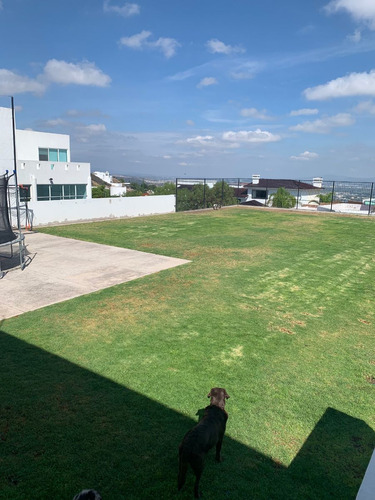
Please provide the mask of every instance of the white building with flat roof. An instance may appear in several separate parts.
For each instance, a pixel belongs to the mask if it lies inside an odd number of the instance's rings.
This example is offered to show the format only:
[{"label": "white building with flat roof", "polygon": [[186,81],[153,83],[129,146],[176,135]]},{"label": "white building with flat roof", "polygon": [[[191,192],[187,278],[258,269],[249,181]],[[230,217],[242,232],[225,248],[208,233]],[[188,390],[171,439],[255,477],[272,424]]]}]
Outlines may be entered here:
[{"label": "white building with flat roof", "polygon": [[[71,162],[70,139],[69,135],[16,129],[17,176],[20,187],[21,200],[38,201],[69,200],[91,198],[91,188],[90,163],[85,162]],[[12,110],[7,108],[0,108],[0,174],[7,170],[11,173],[14,169],[13,139],[12,126]]]}]

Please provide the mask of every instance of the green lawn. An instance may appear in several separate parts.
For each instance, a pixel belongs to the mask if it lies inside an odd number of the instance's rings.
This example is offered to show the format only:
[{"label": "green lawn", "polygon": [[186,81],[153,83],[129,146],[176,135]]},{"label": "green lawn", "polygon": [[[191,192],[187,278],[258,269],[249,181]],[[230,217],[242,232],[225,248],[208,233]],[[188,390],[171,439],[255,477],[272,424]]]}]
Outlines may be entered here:
[{"label": "green lawn", "polygon": [[192,499],[193,477],[191,471],[183,491],[177,495],[177,447],[184,434],[197,420],[196,412],[208,404],[207,393],[212,386],[224,386],[231,396],[227,404],[229,418],[222,451],[224,462],[216,465],[213,452],[209,453],[201,484],[205,499],[354,499],[375,445],[374,383],[375,379],[375,265],[374,244],[375,220],[370,218],[301,214],[236,208],[205,212],[176,214],[49,228],[42,232],[189,259],[192,263],[4,321],[0,338],[0,497],[7,499],[71,499],[81,488],[94,487],[102,493],[104,500],[131,499]]}]

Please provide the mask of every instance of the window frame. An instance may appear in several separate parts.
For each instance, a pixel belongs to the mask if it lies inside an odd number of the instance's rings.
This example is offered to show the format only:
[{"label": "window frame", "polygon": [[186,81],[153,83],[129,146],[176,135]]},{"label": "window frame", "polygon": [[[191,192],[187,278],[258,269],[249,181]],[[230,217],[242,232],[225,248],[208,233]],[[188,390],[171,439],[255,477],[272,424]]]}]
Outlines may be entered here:
[{"label": "window frame", "polygon": [[[38,153],[39,161],[64,162],[68,162],[68,149],[62,148],[57,148],[39,147],[38,149]],[[51,156],[51,152],[53,152],[52,157]]]},{"label": "window frame", "polygon": [[55,201],[68,200],[87,199],[87,184],[37,184],[37,201]]}]

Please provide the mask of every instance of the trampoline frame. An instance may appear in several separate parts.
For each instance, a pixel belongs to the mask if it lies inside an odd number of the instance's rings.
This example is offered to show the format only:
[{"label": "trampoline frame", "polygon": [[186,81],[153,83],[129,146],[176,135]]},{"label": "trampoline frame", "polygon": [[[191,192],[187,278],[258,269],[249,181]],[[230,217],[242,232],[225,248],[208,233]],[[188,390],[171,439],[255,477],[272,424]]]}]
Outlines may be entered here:
[{"label": "trampoline frame", "polygon": [[[17,225],[17,231],[13,231],[13,234],[17,237],[7,241],[9,242],[0,243],[0,251],[2,247],[11,246],[10,256],[5,255],[0,252],[0,258],[12,259],[14,255],[13,245],[17,244],[19,245],[19,249],[20,267],[22,271],[25,267],[26,260],[25,257],[26,250],[25,243],[25,237],[21,230],[20,222],[19,199],[19,193],[18,186],[14,185],[16,201]],[[8,212],[7,214],[10,227],[12,228],[10,210],[11,212],[10,200],[9,179],[14,176],[16,182],[16,176],[15,171],[12,176],[8,176],[8,171],[6,171],[4,176],[6,180],[6,191],[5,196],[7,196],[7,206]],[[1,264],[1,259],[0,262],[0,279],[4,277],[6,273],[2,271]]]}]

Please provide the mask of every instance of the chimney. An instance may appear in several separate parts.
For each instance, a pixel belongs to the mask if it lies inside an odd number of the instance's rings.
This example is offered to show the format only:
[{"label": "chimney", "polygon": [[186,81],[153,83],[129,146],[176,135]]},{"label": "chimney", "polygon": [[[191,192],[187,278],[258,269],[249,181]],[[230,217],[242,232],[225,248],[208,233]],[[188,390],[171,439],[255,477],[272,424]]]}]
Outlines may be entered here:
[{"label": "chimney", "polygon": [[313,179],[313,186],[317,188],[322,188],[323,178],[321,177],[316,177],[314,178]]},{"label": "chimney", "polygon": [[253,174],[252,177],[252,182],[253,186],[255,184],[259,184],[260,176],[259,174]]}]

